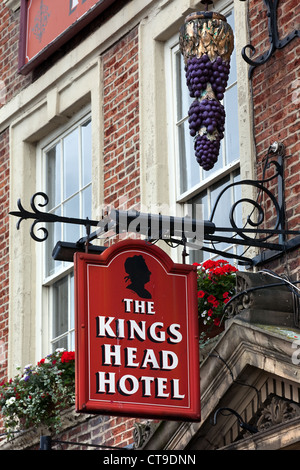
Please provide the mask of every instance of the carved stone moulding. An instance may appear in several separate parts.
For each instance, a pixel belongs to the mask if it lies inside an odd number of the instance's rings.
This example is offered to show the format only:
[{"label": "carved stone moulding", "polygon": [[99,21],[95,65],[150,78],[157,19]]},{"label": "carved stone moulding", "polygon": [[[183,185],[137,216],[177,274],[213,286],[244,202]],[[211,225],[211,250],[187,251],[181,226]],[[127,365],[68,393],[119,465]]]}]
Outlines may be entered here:
[{"label": "carved stone moulding", "polygon": [[229,317],[233,317],[237,315],[242,320],[254,323],[266,325],[271,325],[294,328],[299,328],[296,319],[299,306],[299,299],[296,300],[291,288],[284,280],[278,280],[266,273],[256,273],[236,272],[236,296],[228,306],[226,312]]},{"label": "carved stone moulding", "polygon": [[284,423],[289,420],[293,419],[300,416],[300,409],[299,404],[290,401],[277,396],[271,396],[269,401],[261,411],[261,414],[257,422],[257,426],[259,431],[263,431],[273,426]]}]

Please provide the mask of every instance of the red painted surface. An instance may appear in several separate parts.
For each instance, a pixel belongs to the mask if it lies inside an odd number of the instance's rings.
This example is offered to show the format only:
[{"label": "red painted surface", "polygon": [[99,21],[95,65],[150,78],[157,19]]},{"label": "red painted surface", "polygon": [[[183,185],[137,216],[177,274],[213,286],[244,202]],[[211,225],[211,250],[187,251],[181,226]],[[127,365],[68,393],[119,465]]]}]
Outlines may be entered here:
[{"label": "red painted surface", "polygon": [[128,416],[135,416],[167,419],[200,420],[200,390],[198,320],[196,286],[196,272],[194,266],[176,264],[159,248],[140,240],[125,240],[107,249],[101,256],[75,254],[76,304],[76,405],[77,411]]},{"label": "red painted surface", "polygon": [[44,60],[64,43],[77,33],[81,29],[116,0],[22,0],[21,11],[20,45],[19,66],[21,73],[27,73],[36,65]]}]

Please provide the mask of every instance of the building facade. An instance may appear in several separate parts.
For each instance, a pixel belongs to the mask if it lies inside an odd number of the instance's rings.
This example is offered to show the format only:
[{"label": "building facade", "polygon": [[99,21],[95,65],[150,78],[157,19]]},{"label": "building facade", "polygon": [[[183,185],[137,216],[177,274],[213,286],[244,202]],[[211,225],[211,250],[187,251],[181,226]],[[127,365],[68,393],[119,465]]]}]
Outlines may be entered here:
[{"label": "building facade", "polygon": [[[24,220],[17,231],[15,218],[8,214],[16,209],[18,198],[26,208],[36,193],[47,193],[48,201],[38,194],[34,199],[36,207],[59,216],[100,220],[111,208],[182,217],[187,213],[194,214],[200,204],[204,220],[208,220],[220,193],[231,184],[214,213],[214,223],[220,227],[230,227],[230,207],[236,207],[235,215],[242,225],[257,220],[249,227],[275,231],[270,240],[274,246],[256,244],[257,239],[264,242],[265,232],[251,235],[254,240],[238,244],[229,229],[230,241],[206,242],[203,250],[188,248],[188,264],[221,256],[233,262],[251,260],[238,266],[242,273],[257,274],[254,279],[240,276],[240,293],[247,286],[270,284],[270,278],[257,278],[263,269],[286,283],[278,289],[286,301],[280,308],[265,295],[234,305],[234,316],[228,321],[225,331],[209,352],[200,351],[202,418],[200,424],[139,420],[131,418],[77,415],[73,410],[66,413],[64,438],[109,446],[154,449],[277,448],[299,446],[299,375],[296,348],[299,337],[299,297],[296,283],[299,279],[299,54],[299,6],[296,0],[280,1],[277,9],[271,2],[259,0],[216,0],[213,9],[225,16],[234,33],[234,48],[231,58],[231,69],[223,102],[226,113],[226,125],[218,160],[213,169],[206,171],[196,162],[188,124],[188,110],[191,103],[184,72],[184,64],[179,42],[179,31],[187,15],[207,8],[200,0],[131,0],[91,2],[102,7],[80,28],[32,65],[19,66],[25,50],[19,34],[25,23],[20,11],[29,3],[21,0],[2,0],[0,6],[0,150],[1,186],[0,381],[14,377],[17,367],[35,363],[57,348],[75,349],[74,299],[74,270],[71,261],[53,259],[53,249],[58,241],[74,243],[86,235],[83,225],[47,224],[48,239],[41,243],[30,237],[31,221]],[[232,408],[249,424],[259,419],[262,426],[256,436],[240,434],[234,413],[228,417],[214,414],[221,408]],[[39,442],[39,434],[32,430],[10,442],[2,441],[3,448],[35,448]],[[38,32],[41,40],[51,13],[51,2],[34,2],[44,22]],[[160,246],[178,263],[182,258],[182,246],[174,248],[161,241]],[[263,421],[272,406],[283,409],[281,422]],[[97,246],[111,244],[117,239],[113,236],[95,240]],[[67,2],[70,14],[82,5],[80,1]],[[268,191],[262,190],[260,185],[248,183],[263,180]],[[38,239],[43,233],[36,224],[33,231]],[[212,415],[217,419],[214,426],[210,425]],[[245,56],[258,63],[248,64]],[[269,190],[279,204],[269,197]],[[261,395],[257,402],[255,389]],[[42,17],[42,8],[49,8]]]}]

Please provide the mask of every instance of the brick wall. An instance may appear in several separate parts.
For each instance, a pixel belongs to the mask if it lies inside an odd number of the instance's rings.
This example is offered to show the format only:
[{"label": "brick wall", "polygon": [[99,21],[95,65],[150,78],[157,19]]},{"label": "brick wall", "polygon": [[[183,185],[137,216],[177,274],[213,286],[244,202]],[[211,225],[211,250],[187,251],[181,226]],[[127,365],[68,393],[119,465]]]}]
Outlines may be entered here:
[{"label": "brick wall", "polygon": [[[285,206],[287,225],[288,230],[299,230],[300,214],[300,162],[299,158],[300,146],[300,122],[299,118],[300,102],[300,43],[299,38],[295,38],[284,48],[276,51],[268,61],[254,70],[252,82],[253,92],[254,122],[254,129],[257,158],[257,178],[261,179],[264,159],[270,145],[276,141],[283,143],[286,149],[286,155],[284,160]],[[254,0],[249,3],[250,35],[250,42],[256,48],[255,58],[268,51],[270,47],[268,27],[267,9],[262,0]],[[282,39],[299,27],[300,15],[300,5],[298,0],[288,0],[279,3],[278,14],[278,28],[279,38]],[[268,266],[268,267],[291,275],[296,274],[299,263],[299,259],[295,251]],[[274,220],[274,213],[272,205],[268,206],[266,198],[264,204],[267,210],[266,215],[267,226],[272,227]],[[277,186],[275,182],[269,184],[268,188],[277,196]],[[265,176],[270,177],[272,169],[271,167]]]},{"label": "brick wall", "polygon": [[1,1],[0,3],[0,108],[13,97],[23,88],[27,86],[32,80],[31,74],[25,77],[19,74],[18,73],[18,59],[19,37],[19,11],[14,12],[6,7]]},{"label": "brick wall", "polygon": [[[52,435],[52,440],[50,445],[52,450],[99,450],[122,449],[126,447],[140,449],[149,434],[150,430],[155,428],[159,423],[159,421],[139,418],[128,418],[102,415],[78,414],[72,409],[62,412],[62,422],[64,430],[56,435]],[[47,436],[51,433],[45,428],[42,427],[38,428],[30,428],[12,438],[13,439],[7,442],[4,436],[0,437],[0,450],[38,450],[40,447],[40,436]]]},{"label": "brick wall", "polygon": [[[136,420],[119,417],[112,417],[100,415],[100,416],[90,419],[83,423],[61,434],[58,438],[59,440],[77,443],[90,444],[109,447],[120,448],[133,444],[134,440],[134,424]],[[52,449],[79,450],[90,450],[94,448],[83,445],[57,444],[53,443]]]},{"label": "brick wall", "polygon": [[138,64],[138,30],[137,27],[103,55],[103,87],[104,101],[103,108],[104,130],[104,153],[103,157],[104,171],[104,205],[123,208],[125,202],[128,208],[137,208],[140,201],[140,174],[139,131],[139,87]]}]

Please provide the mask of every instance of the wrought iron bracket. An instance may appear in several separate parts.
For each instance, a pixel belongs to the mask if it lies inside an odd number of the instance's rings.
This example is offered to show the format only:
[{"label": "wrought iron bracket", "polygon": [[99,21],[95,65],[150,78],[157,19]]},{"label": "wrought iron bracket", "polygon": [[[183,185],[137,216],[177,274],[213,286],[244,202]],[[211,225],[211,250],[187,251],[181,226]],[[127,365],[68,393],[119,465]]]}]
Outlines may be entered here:
[{"label": "wrought iron bracket", "polygon": [[[45,207],[49,203],[49,199],[46,193],[40,192],[36,192],[32,197],[30,203],[31,208],[32,212],[27,211],[22,205],[21,201],[22,200],[18,199],[17,204],[19,211],[13,211],[9,214],[20,218],[17,223],[17,229],[19,229],[20,225],[23,220],[32,219],[36,219],[31,226],[30,233],[31,237],[37,242],[41,242],[45,241],[48,237],[48,230],[44,227],[40,227],[37,229],[43,232],[43,236],[39,236],[35,233],[36,225],[39,223],[51,223],[55,222],[81,225],[86,226],[87,236],[89,236],[91,227],[99,225],[99,221],[93,221],[88,218],[84,219],[65,217],[59,216],[55,214],[44,212],[39,210],[38,207]],[[43,202],[37,203],[35,199],[39,197],[43,198]]]},{"label": "wrought iron bracket", "polygon": [[[242,50],[242,56],[245,61],[250,65],[249,74],[249,78],[251,78],[254,70],[256,67],[266,63],[277,49],[282,49],[287,45],[295,38],[300,36],[300,30],[295,30],[288,34],[285,38],[281,39],[279,37],[277,23],[277,12],[279,0],[264,0],[267,9],[268,23],[270,46],[269,50],[262,54],[255,60],[251,59],[247,54],[247,50],[251,50],[252,56],[255,54],[255,47],[250,44],[246,45]],[[246,0],[239,0],[244,1]]]},{"label": "wrought iron bracket", "polygon": [[[22,221],[28,219],[34,219],[30,231],[31,237],[38,242],[44,242],[48,236],[47,225],[37,229],[42,231],[42,235],[38,236],[35,232],[37,223],[48,224],[54,222],[81,225],[86,227],[86,236],[74,243],[59,242],[53,252],[57,254],[63,248],[65,260],[72,261],[72,254],[76,251],[90,251],[101,253],[104,248],[91,245],[91,241],[101,236],[107,236],[111,230],[114,234],[133,232],[131,223],[138,221],[135,227],[135,232],[146,237],[148,241],[155,243],[158,239],[163,240],[172,247],[183,246],[183,263],[187,255],[186,248],[190,248],[224,256],[224,252],[218,249],[218,243],[223,243],[245,247],[244,254],[236,254],[226,253],[226,257],[237,259],[241,264],[250,265],[260,264],[300,245],[300,230],[289,231],[285,227],[284,188],[283,167],[285,150],[282,144],[276,142],[270,146],[266,155],[263,171],[263,178],[259,181],[243,180],[229,184],[221,191],[215,203],[209,220],[201,221],[189,219],[192,235],[187,237],[186,223],[188,219],[130,211],[121,211],[113,210],[101,220],[80,219],[59,216],[39,210],[40,207],[45,207],[50,200],[44,192],[39,192],[33,195],[30,203],[32,212],[25,210],[19,199],[17,203],[19,211],[10,212],[11,215],[18,217],[17,228],[18,230]],[[217,227],[214,221],[215,214],[225,192],[238,185],[255,187],[258,193],[255,201],[248,197],[235,202],[229,212],[230,227]],[[253,207],[243,227],[238,227],[235,220],[235,211],[239,204],[248,203]],[[272,229],[264,228],[265,216],[263,197],[268,198],[274,209],[274,225]],[[253,259],[246,257],[245,253],[249,247],[256,247],[264,250],[259,256]],[[277,178],[278,198],[267,188],[265,184]],[[199,225],[202,230],[203,240],[199,240],[195,234]],[[272,177],[266,178],[266,172],[271,166],[275,168]],[[156,235],[153,239],[152,226],[153,222],[156,228]],[[293,239],[286,241],[287,235],[294,235]],[[37,197],[42,198],[43,202],[36,203]],[[92,234],[91,227],[98,227]],[[57,257],[53,259],[62,259]]]},{"label": "wrought iron bracket", "polygon": [[217,409],[213,417],[212,424],[215,425],[217,424],[217,418],[218,414],[223,414],[224,416],[224,412],[226,412],[230,414],[233,414],[237,418],[239,426],[243,429],[250,432],[252,434],[258,433],[259,431],[257,427],[249,424],[245,422],[242,418],[234,409],[226,407],[222,407],[222,408]]}]

